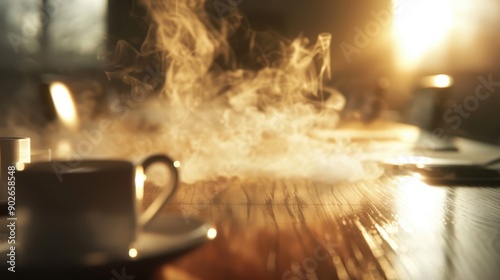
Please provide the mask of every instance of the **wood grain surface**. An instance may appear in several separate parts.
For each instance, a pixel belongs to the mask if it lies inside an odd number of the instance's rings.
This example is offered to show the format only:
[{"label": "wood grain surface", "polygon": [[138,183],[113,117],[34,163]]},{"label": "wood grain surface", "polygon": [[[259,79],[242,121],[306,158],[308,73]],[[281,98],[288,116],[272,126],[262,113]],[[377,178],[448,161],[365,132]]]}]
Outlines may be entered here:
[{"label": "wood grain surface", "polygon": [[161,266],[157,274],[157,279],[439,279],[500,279],[500,189],[480,186],[429,186],[415,177],[387,174],[378,180],[330,185],[303,180],[283,180],[260,178],[241,180],[224,178],[182,186],[174,202],[166,210],[182,214],[188,224],[191,217],[200,217],[213,223],[219,232],[216,239],[175,261]]},{"label": "wood grain surface", "polygon": [[[239,280],[270,279],[294,280],[311,279],[465,279],[500,279],[500,187],[463,185],[431,186],[400,170],[387,170],[379,179],[331,184],[320,183],[322,178],[297,179],[220,177],[191,184],[182,183],[173,201],[163,211],[181,214],[187,224],[197,217],[213,224],[217,230],[217,238],[175,259],[156,260],[154,264],[145,262],[135,267],[140,274],[132,274],[135,280],[148,279],[162,280],[219,279]],[[458,153],[433,153],[428,155],[456,160],[466,158],[474,163],[487,162],[500,156],[500,148],[457,139]],[[148,204],[158,195],[158,189],[148,182],[145,189],[144,204]],[[112,279],[107,266],[99,276]],[[128,263],[126,269],[131,272],[133,264]],[[67,279],[77,279],[74,273]],[[0,222],[5,227],[6,219]]]}]

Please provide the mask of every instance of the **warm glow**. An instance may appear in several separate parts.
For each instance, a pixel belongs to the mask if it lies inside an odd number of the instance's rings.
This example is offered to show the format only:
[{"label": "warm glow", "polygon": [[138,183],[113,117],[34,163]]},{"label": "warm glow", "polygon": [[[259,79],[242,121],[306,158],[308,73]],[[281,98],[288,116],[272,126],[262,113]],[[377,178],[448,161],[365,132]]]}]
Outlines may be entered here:
[{"label": "warm glow", "polygon": [[432,187],[421,181],[421,176],[417,175],[404,177],[397,183],[400,187],[398,194],[398,201],[400,217],[399,220],[401,226],[406,232],[421,231],[425,232],[434,230],[442,224],[439,218],[443,210],[443,202],[446,194],[442,188]]},{"label": "warm glow", "polygon": [[135,178],[136,194],[136,198],[138,201],[142,201],[144,194],[144,183],[146,179],[146,175],[144,174],[144,170],[142,166],[137,166],[136,169]]},{"label": "warm glow", "polygon": [[421,0],[417,1],[411,0],[395,0],[393,5],[394,21],[394,28],[396,43],[399,55],[398,60],[402,67],[410,68],[416,66],[426,54],[442,44],[451,30],[452,24],[452,13],[451,0]]},{"label": "warm glow", "polygon": [[55,157],[62,157],[67,156],[71,154],[72,150],[71,142],[67,141],[69,140],[61,140],[56,144],[55,153]]},{"label": "warm glow", "polygon": [[15,166],[16,166],[17,171],[23,171],[25,168],[25,164],[22,162],[17,162]]},{"label": "warm glow", "polygon": [[[398,253],[404,255],[405,260],[409,261],[404,264],[405,268],[411,267],[410,278],[420,279],[425,278],[421,273],[419,267],[423,266],[430,267],[435,271],[446,271],[447,267],[446,258],[440,249],[449,245],[448,240],[450,236],[453,238],[453,232],[450,233],[446,218],[449,205],[447,194],[448,189],[440,187],[433,187],[426,184],[421,181],[416,177],[410,176],[400,177],[397,181],[397,194],[394,206],[394,213],[397,213],[396,223],[390,223],[387,231],[391,230],[395,233],[391,238],[398,246]],[[428,250],[428,248],[438,248],[435,250]],[[396,228],[392,228],[395,224]],[[421,245],[425,242],[425,246]]]},{"label": "warm glow", "polygon": [[64,84],[60,82],[55,82],[50,85],[50,92],[52,101],[53,101],[56,112],[61,122],[67,127],[71,129],[76,129],[78,126],[78,120],[75,103],[68,88]]},{"label": "warm glow", "polygon": [[138,253],[137,249],[133,248],[132,248],[130,249],[129,250],[129,256],[132,258],[136,258],[138,254]]},{"label": "warm glow", "polygon": [[438,75],[434,76],[434,85],[437,87],[441,88],[450,87],[452,84],[452,79],[451,77],[447,75],[441,74],[442,75]]},{"label": "warm glow", "polygon": [[[131,94],[119,93],[116,99],[109,99],[96,114],[104,118],[81,118],[89,123],[81,126],[93,130],[102,125],[106,128],[112,119],[112,132],[102,130],[102,143],[85,156],[128,158],[155,152],[169,154],[183,161],[172,163],[171,168],[182,168],[182,182],[190,184],[220,178],[244,178],[258,174],[280,178],[307,178],[330,183],[346,180],[354,181],[383,175],[381,170],[365,164],[365,155],[343,142],[334,145],[329,141],[319,141],[313,132],[332,131],[340,122],[346,97],[326,82],[330,68],[331,34],[319,33],[316,43],[302,36],[293,40],[257,35],[249,31],[248,54],[248,64],[235,56],[231,43],[226,39],[234,37],[233,31],[241,29],[238,15],[220,15],[219,20],[211,21],[213,13],[206,10],[206,1],[144,0],[142,3],[153,21],[140,50],[136,50],[124,40],[119,40],[107,58],[106,76],[118,82],[122,81],[131,86]],[[148,66],[141,64],[142,56],[148,53],[156,53]],[[148,181],[158,179],[148,169]],[[80,138],[72,137],[77,151]],[[144,192],[138,185],[138,197]],[[163,57],[168,57],[168,63],[164,63]],[[85,141],[91,140],[84,134]]]},{"label": "warm glow", "polygon": [[[413,176],[412,177],[418,180],[421,180],[425,178],[419,173],[415,173],[411,175]],[[418,164],[417,167],[419,168],[423,168],[426,166],[424,165]]]},{"label": "warm glow", "polygon": [[385,163],[396,165],[414,164],[419,165],[424,165],[432,163],[432,159],[428,157],[416,156],[412,155],[410,156],[399,156],[390,158],[385,161]]},{"label": "warm glow", "polygon": [[444,88],[451,87],[453,84],[453,79],[451,76],[443,74],[439,74],[439,75],[428,76],[421,78],[420,82],[420,86],[430,88]]},{"label": "warm glow", "polygon": [[217,230],[214,228],[210,228],[207,233],[207,238],[211,240],[215,239],[217,235]]}]

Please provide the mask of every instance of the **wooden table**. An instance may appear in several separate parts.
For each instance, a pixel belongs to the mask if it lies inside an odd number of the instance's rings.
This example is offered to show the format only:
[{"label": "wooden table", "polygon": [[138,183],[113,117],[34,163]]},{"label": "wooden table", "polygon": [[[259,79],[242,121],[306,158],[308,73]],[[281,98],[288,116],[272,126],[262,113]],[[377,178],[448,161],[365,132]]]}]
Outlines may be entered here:
[{"label": "wooden table", "polygon": [[[205,279],[253,280],[258,279],[278,279],[287,280],[318,279],[500,279],[500,188],[489,186],[429,186],[415,177],[389,171],[376,180],[336,183],[318,183],[318,178],[304,179],[250,178],[243,180],[236,178],[222,178],[191,184],[182,184],[173,202],[164,210],[182,215],[187,223],[196,217],[204,219],[214,224],[218,232],[217,238],[177,258],[125,267],[130,280],[153,279],[166,280]],[[500,148],[458,139],[459,153],[431,153],[427,155],[452,158],[467,158],[475,162],[487,161],[500,155]],[[118,279],[107,267],[97,272],[101,279]],[[146,188],[145,200],[152,199],[156,193]],[[76,279],[77,274],[73,273],[67,279]],[[134,268],[139,274],[129,274]]]},{"label": "wooden table", "polygon": [[[378,180],[336,184],[315,183],[311,180],[281,180],[269,178],[256,178],[244,180],[226,178],[189,185],[183,185],[175,200],[166,210],[179,213],[185,217],[187,223],[191,217],[201,217],[213,223],[218,230],[218,238],[172,262],[166,263],[158,268],[156,279],[350,279],[500,279],[500,188],[485,186],[429,186],[415,177],[388,172]],[[462,139],[457,142],[460,147],[460,154],[443,153],[445,157],[459,157],[468,156],[479,161],[500,155],[500,151],[497,147],[487,146]]]}]

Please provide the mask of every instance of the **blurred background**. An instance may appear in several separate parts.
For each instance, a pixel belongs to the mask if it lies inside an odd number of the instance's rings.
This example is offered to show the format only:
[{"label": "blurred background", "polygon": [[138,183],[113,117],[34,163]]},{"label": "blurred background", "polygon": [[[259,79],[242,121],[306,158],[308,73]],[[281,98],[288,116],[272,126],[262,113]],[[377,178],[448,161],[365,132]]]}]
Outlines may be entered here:
[{"label": "blurred background", "polygon": [[[313,44],[320,33],[329,32],[333,35],[331,48],[332,78],[327,84],[340,90],[348,100],[343,114],[344,120],[358,120],[368,123],[378,118],[393,121],[415,124],[431,131],[437,127],[443,127],[448,135],[458,135],[500,145],[500,112],[497,108],[500,102],[500,0],[374,0],[370,1],[296,0],[207,0],[206,7],[211,13],[220,17],[237,10],[245,14],[251,27],[257,30],[271,30],[281,36],[291,39],[305,35]],[[109,53],[120,38],[138,49],[149,31],[147,14],[137,0],[18,0],[0,2],[0,113],[14,110],[23,104],[34,104],[30,108],[35,111],[40,108],[46,119],[33,116],[30,121],[42,124],[51,120],[50,114],[39,104],[46,84],[56,77],[64,77],[77,81],[77,86],[85,88],[74,92],[100,92],[102,86],[112,85],[105,75],[102,57]],[[5,126],[8,120],[3,116],[0,126]],[[19,115],[26,118],[27,111]]]}]

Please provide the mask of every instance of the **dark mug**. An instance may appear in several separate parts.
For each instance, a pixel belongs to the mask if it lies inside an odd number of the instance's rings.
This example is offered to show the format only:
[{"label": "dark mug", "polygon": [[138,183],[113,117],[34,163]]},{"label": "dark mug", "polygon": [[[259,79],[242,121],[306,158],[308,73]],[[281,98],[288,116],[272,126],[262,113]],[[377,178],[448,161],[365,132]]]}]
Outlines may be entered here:
[{"label": "dark mug", "polygon": [[[163,206],[167,204],[177,190],[179,182],[177,168],[178,164],[165,155],[153,155],[138,164],[117,160],[85,160],[77,162],[62,161],[40,162],[27,165],[25,169],[16,175],[17,202],[19,207],[17,243],[20,261],[30,264],[59,263],[91,263],[106,257],[111,258],[127,257],[139,231],[156,216]],[[143,187],[145,170],[154,163],[162,163],[168,168],[171,174],[170,184],[165,185],[159,195],[145,211],[139,211],[140,206],[137,197],[136,189]]]}]

